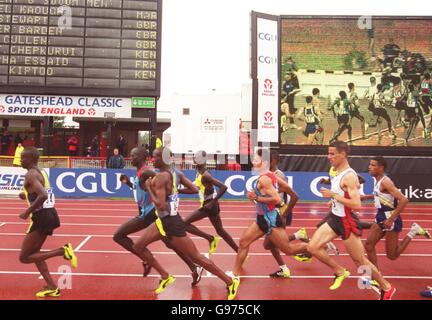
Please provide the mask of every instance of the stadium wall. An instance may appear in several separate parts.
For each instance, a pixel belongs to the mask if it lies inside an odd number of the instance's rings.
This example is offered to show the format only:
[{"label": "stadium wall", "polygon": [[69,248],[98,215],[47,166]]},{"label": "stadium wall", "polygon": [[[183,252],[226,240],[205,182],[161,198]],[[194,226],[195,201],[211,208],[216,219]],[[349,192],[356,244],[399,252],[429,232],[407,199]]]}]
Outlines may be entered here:
[{"label": "stadium wall", "polygon": [[[132,178],[135,174],[135,170],[91,169],[52,169],[47,170],[54,193],[59,198],[133,198],[133,192],[119,181],[120,174],[125,174]],[[432,178],[432,172],[421,174],[407,174],[403,171],[391,175],[404,194],[413,202],[425,202],[432,201],[432,190],[429,182]],[[318,189],[323,186],[318,182],[321,178],[329,176],[326,169],[320,172],[295,172],[285,171],[289,183],[298,194],[302,201],[323,201]],[[246,200],[246,192],[251,189],[253,181],[257,179],[256,175],[249,171],[212,171],[213,176],[227,185],[228,189],[222,199],[231,200]],[[16,196],[21,190],[24,179],[25,170],[18,168],[8,168],[0,167],[0,196]],[[372,194],[374,181],[364,170],[358,170],[366,181],[361,191],[367,194]],[[197,172],[193,170],[185,170],[185,174],[189,179],[194,180]],[[181,198],[196,199],[196,195],[189,196],[181,194]],[[313,161],[326,164],[328,162],[318,157]],[[357,169],[354,159],[353,167]],[[283,157],[283,163],[287,160]]]}]

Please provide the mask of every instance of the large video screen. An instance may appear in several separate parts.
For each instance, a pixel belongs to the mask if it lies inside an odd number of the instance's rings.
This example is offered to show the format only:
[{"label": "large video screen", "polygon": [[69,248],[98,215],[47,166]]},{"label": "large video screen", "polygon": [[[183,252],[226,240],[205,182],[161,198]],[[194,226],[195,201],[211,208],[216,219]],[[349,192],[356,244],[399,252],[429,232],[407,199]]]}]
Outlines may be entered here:
[{"label": "large video screen", "polygon": [[24,93],[76,95],[135,96],[159,96],[161,0],[24,0],[9,0],[0,2],[0,91],[4,93]]},{"label": "large video screen", "polygon": [[432,126],[432,83],[430,79],[432,68],[432,17],[313,17],[283,16],[281,22],[281,74],[280,135],[281,144],[325,145],[334,140],[344,140],[356,146],[432,146],[431,132]]}]

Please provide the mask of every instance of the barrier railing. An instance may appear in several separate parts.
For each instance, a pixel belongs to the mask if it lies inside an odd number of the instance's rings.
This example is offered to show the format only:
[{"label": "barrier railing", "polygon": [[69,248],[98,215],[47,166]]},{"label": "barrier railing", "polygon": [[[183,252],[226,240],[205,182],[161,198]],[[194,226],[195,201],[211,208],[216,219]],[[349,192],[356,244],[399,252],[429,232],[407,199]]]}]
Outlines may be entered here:
[{"label": "barrier railing", "polygon": [[[41,156],[39,160],[38,166],[45,168],[73,168],[96,169],[102,169],[107,168],[108,162],[106,158],[86,157],[55,157]],[[193,170],[194,168],[193,160],[189,159],[174,159],[173,164],[181,170]],[[12,167],[14,157],[8,156],[0,156],[0,167]],[[216,161],[212,160],[207,160],[207,168],[211,170],[222,169],[222,167],[217,165]],[[133,169],[132,160],[131,158],[125,158],[125,169]],[[146,164],[151,167],[152,165],[150,162]]]},{"label": "barrier railing", "polygon": [[[48,168],[69,168],[69,157],[57,157],[41,156],[39,160],[38,165],[39,167]],[[14,165],[13,164],[14,157],[10,156],[0,156],[0,166],[6,167],[10,167]]]}]

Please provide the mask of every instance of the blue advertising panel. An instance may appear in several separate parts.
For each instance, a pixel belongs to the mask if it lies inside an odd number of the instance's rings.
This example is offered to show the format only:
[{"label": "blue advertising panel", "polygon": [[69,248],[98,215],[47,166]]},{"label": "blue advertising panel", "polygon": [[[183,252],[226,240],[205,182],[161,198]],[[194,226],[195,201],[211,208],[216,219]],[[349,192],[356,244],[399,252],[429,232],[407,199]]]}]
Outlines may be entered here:
[{"label": "blue advertising panel", "polygon": [[[130,177],[135,176],[135,170],[116,170],[108,169],[104,170],[92,169],[50,169],[50,180],[56,195],[60,197],[87,197],[116,198],[125,198],[132,197],[132,191],[126,186],[119,181],[120,174],[125,174]],[[319,189],[326,186],[318,183],[320,179],[329,175],[325,172],[321,173],[313,172],[285,172],[289,183],[297,193],[301,200],[310,201],[323,200],[320,196]],[[247,190],[251,190],[252,182],[258,177],[250,172],[234,171],[212,171],[213,176],[229,187],[223,198],[224,199],[241,200],[246,198]],[[363,187],[363,192],[367,194],[371,194],[373,189],[373,179],[367,174],[361,174],[367,180]],[[183,172],[191,181],[195,181],[196,172],[192,170],[187,170]],[[190,196],[182,195],[183,198],[194,198],[194,195]]]}]

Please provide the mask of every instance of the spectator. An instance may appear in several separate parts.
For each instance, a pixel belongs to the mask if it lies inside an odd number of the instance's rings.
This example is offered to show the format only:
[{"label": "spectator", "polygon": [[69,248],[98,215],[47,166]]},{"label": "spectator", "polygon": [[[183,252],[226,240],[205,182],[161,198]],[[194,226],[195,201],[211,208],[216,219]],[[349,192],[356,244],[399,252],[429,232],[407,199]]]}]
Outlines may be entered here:
[{"label": "spectator", "polygon": [[125,161],[124,158],[119,152],[118,148],[116,148],[113,150],[113,154],[109,159],[108,164],[108,168],[117,169],[123,169],[125,165]]},{"label": "spectator", "polygon": [[124,138],[122,134],[120,134],[119,138],[116,143],[116,147],[118,150],[120,155],[125,156],[126,156],[125,151],[126,153],[126,146],[127,142],[125,138]]},{"label": "spectator", "polygon": [[76,135],[72,135],[68,140],[67,142],[69,154],[69,156],[77,156],[78,151],[78,147],[79,141]]},{"label": "spectator", "polygon": [[19,146],[17,145],[21,143],[22,145],[23,140],[20,136],[20,134],[17,134],[17,135],[14,140],[15,144],[15,147]]},{"label": "spectator", "polygon": [[98,136],[97,135],[92,139],[90,147],[90,156],[93,157],[99,157],[100,145]]},{"label": "spectator", "polygon": [[388,45],[387,43],[382,50],[384,55],[384,59],[383,63],[384,67],[388,66],[393,67],[393,63],[395,58],[398,57],[401,50],[399,46],[398,45],[394,43],[394,39],[390,37]]},{"label": "spectator", "polygon": [[1,154],[3,155],[7,155],[10,139],[9,141],[9,136],[6,131],[5,131],[1,137]]},{"label": "spectator", "polygon": [[292,72],[287,72],[285,76],[285,80],[282,85],[282,95],[286,96],[286,101],[288,104],[288,115],[289,121],[291,125],[290,128],[293,129],[297,129],[297,126],[295,124],[294,117],[297,111],[295,107],[295,94],[300,93],[299,81],[296,74]]},{"label": "spectator", "polygon": [[163,143],[161,139],[158,137],[156,139],[156,149],[158,149],[162,147],[163,147]]},{"label": "spectator", "polygon": [[21,153],[23,152],[24,148],[24,147],[21,142],[19,142],[16,148],[14,157],[13,162],[13,166],[16,167],[21,167]]}]

